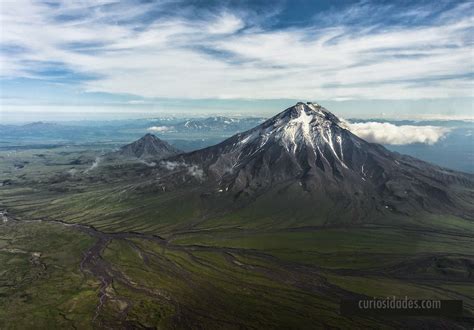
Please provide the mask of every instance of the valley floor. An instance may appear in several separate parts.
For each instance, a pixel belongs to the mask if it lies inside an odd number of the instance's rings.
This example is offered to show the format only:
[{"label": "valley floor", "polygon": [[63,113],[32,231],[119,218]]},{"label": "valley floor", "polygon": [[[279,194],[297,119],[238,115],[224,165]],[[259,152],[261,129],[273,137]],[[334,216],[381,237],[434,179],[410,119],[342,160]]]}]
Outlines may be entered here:
[{"label": "valley floor", "polygon": [[[355,247],[353,235],[367,238],[376,235],[380,229],[331,230],[247,234],[221,233],[217,235],[196,233],[180,239],[168,240],[154,235],[133,233],[104,233],[87,226],[69,225],[59,222],[16,220],[9,218],[0,225],[0,256],[3,267],[1,274],[1,308],[0,328],[143,328],[147,327],[170,328],[319,328],[327,326],[349,328],[355,325],[367,327],[398,327],[402,326],[461,327],[471,324],[474,308],[474,292],[472,288],[472,269],[462,263],[472,259],[472,237],[432,233],[419,242],[418,251],[409,251],[413,246],[398,250],[376,239]],[[339,315],[339,299],[394,296],[424,299],[460,299],[464,301],[465,317],[461,319],[415,318],[346,318]],[[404,243],[402,236],[414,234],[403,231],[393,235],[391,244]],[[323,242],[309,245],[309,241],[318,241],[325,235],[340,246]],[[447,254],[446,247],[454,244],[458,248]],[[300,246],[292,248],[294,240],[300,241]],[[217,240],[205,239],[210,236],[221,237]]]}]

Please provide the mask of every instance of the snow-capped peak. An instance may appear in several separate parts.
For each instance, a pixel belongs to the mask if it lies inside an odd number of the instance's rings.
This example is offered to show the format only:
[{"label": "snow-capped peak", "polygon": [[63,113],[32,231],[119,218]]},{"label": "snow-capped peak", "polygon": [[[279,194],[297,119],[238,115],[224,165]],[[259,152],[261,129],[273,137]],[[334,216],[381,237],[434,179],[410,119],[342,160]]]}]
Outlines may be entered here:
[{"label": "snow-capped peak", "polygon": [[299,142],[303,141],[309,144],[314,147],[311,134],[312,134],[311,123],[315,118],[312,114],[308,113],[304,105],[300,104],[296,106],[299,112],[298,117],[291,119],[287,124],[283,126],[282,133],[282,137],[286,146],[289,151],[291,146],[294,153],[296,151]]},{"label": "snow-capped peak", "polygon": [[[321,149],[322,144],[327,143],[337,158],[342,160],[342,137],[335,130],[341,129],[338,125],[339,119],[317,104],[299,102],[294,106],[289,108],[270,120],[269,126],[264,124],[266,136],[272,131],[276,140],[282,144],[287,150],[296,153],[298,149],[305,145],[311,149],[315,153]],[[334,146],[335,142],[340,146],[338,148]]]},{"label": "snow-capped peak", "polygon": [[[339,126],[340,120],[330,112],[317,104],[308,102],[307,104],[300,102],[289,108],[255,128],[244,133],[240,134],[238,143],[239,149],[252,145],[252,150],[251,154],[255,154],[267,146],[278,144],[289,153],[295,156],[301,152],[312,153],[314,158],[320,158],[322,162],[329,163],[328,158],[334,159],[341,164],[342,167],[346,168],[343,155],[345,129]],[[240,153],[241,156],[247,153]]]}]

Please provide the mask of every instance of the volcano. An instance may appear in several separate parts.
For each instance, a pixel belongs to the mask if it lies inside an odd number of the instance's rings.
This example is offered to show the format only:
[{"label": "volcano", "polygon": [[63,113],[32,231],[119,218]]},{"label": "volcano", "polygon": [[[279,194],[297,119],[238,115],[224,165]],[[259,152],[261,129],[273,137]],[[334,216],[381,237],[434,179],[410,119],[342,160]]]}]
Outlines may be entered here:
[{"label": "volcano", "polygon": [[122,156],[131,158],[150,159],[154,159],[158,160],[182,153],[182,151],[174,147],[165,141],[164,141],[152,134],[148,133],[145,135],[136,141],[135,141],[120,148],[118,154]]},{"label": "volcano", "polygon": [[[300,102],[254,128],[231,137],[217,145],[167,159],[161,166],[160,184],[172,186],[186,182],[194,186],[199,182],[210,189],[235,200],[242,199],[250,200],[276,189],[287,192],[285,196],[293,200],[299,196],[316,204],[343,211],[355,220],[374,214],[411,214],[424,211],[454,215],[469,218],[474,214],[472,205],[474,182],[474,176],[442,168],[411,157],[392,152],[380,145],[367,142],[350,132],[344,122],[320,105],[311,102],[305,103]],[[172,171],[162,176],[163,171]]]}]

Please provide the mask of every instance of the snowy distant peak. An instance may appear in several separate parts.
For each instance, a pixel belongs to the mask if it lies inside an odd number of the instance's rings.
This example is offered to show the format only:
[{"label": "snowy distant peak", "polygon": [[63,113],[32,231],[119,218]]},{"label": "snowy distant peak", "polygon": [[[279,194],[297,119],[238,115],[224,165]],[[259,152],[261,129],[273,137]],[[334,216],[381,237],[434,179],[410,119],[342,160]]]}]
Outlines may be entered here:
[{"label": "snowy distant peak", "polygon": [[238,118],[219,116],[215,116],[206,118],[198,119],[190,119],[184,122],[178,124],[173,127],[177,131],[227,131],[235,133],[235,132],[247,130],[259,124],[263,121],[263,118],[254,118],[250,117],[242,118]]}]

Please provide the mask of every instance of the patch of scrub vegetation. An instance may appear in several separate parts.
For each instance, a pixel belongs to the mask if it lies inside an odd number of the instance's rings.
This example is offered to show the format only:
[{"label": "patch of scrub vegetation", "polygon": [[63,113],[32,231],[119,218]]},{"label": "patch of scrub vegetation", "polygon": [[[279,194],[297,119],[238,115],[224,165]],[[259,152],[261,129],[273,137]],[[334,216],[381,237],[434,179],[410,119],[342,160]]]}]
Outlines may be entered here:
[{"label": "patch of scrub vegetation", "polygon": [[174,239],[173,243],[185,245],[194,244],[214,246],[224,246],[238,248],[255,249],[270,252],[274,254],[289,256],[294,253],[296,258],[301,252],[328,253],[352,253],[356,252],[373,253],[411,254],[418,253],[440,253],[445,252],[470,254],[473,241],[473,238],[449,235],[441,233],[427,233],[386,227],[380,228],[349,227],[347,228],[321,228],[312,230],[296,231],[247,231],[223,233],[219,235],[212,235],[212,232],[198,233],[188,233]]},{"label": "patch of scrub vegetation", "polygon": [[94,280],[84,277],[79,268],[83,252],[93,243],[93,239],[82,233],[67,228],[59,224],[31,223],[10,221],[0,226],[0,263],[2,267],[0,279],[0,328],[4,329],[17,328],[69,328],[73,326],[90,329],[94,306],[97,302],[96,290],[98,285]]},{"label": "patch of scrub vegetation", "polygon": [[[104,258],[119,268],[137,288],[149,288],[143,295],[156,296],[154,304],[158,306],[162,304],[160,296],[176,306],[175,325],[179,327],[201,327],[206,329],[251,327],[294,326],[303,326],[309,322],[313,324],[344,324],[344,320],[337,320],[338,304],[337,298],[328,299],[321,294],[310,294],[284,281],[285,275],[278,273],[278,265],[268,261],[256,261],[248,269],[243,262],[245,257],[234,263],[234,256],[221,250],[207,251],[195,251],[170,248],[165,250],[148,241],[135,239],[132,244],[114,242],[110,244],[104,254]],[[308,277],[307,284],[313,281]],[[208,310],[214,311],[211,315]]]},{"label": "patch of scrub vegetation", "polygon": [[[129,307],[126,304],[125,308],[129,308],[122,322],[125,324],[129,323],[146,327],[151,328],[155,327],[159,329],[163,329],[172,328],[173,318],[176,313],[175,307],[171,304],[146,295],[146,294],[135,291],[119,283],[113,285],[116,295],[122,298],[125,304],[130,303]],[[107,316],[107,311],[105,311],[105,318],[109,318],[112,324],[117,324],[117,316],[124,312],[124,307],[120,307],[120,303],[118,306],[119,311],[112,311]],[[112,300],[112,304],[117,302]]]}]

